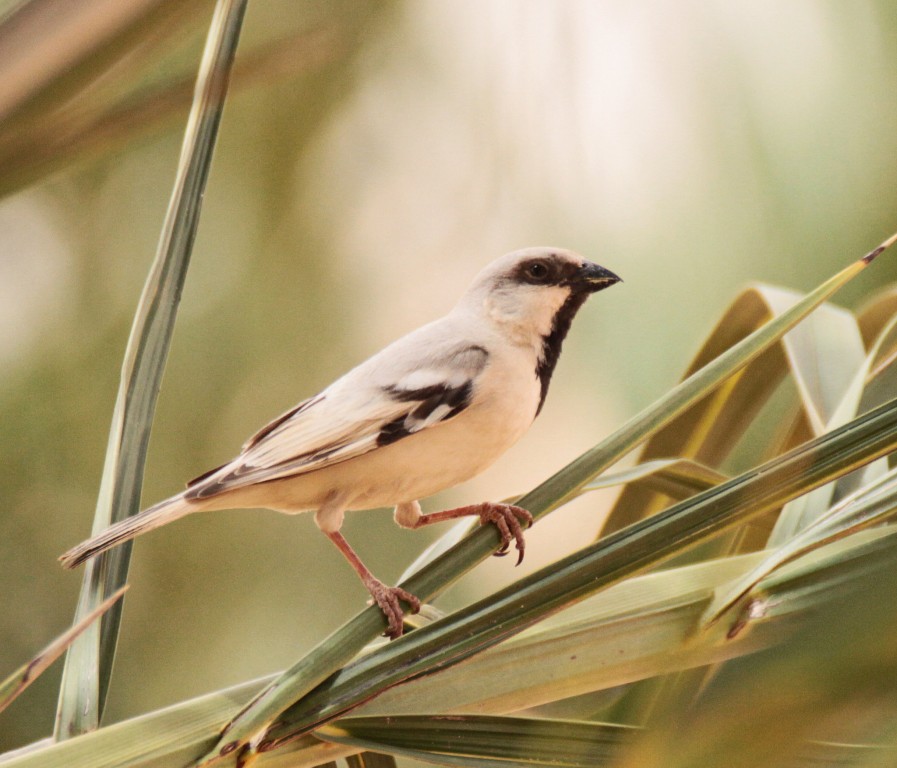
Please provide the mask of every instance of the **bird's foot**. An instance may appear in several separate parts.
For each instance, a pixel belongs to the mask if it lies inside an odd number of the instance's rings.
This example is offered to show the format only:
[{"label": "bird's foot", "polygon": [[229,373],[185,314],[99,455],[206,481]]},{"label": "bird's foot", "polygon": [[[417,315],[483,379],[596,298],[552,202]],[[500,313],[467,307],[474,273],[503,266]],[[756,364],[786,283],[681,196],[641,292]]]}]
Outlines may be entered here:
[{"label": "bird's foot", "polygon": [[533,522],[533,517],[530,512],[520,507],[508,504],[488,502],[479,505],[477,512],[480,518],[481,524],[494,524],[498,530],[502,541],[501,545],[494,556],[505,556],[508,552],[512,539],[518,552],[517,566],[521,563],[524,557],[525,545],[522,522],[529,528]]},{"label": "bird's foot", "polygon": [[387,620],[388,626],[384,635],[394,640],[403,635],[404,628],[403,623],[405,613],[399,601],[404,601],[410,608],[411,613],[418,613],[422,604],[417,597],[405,590],[398,587],[389,587],[374,577],[364,583]]}]

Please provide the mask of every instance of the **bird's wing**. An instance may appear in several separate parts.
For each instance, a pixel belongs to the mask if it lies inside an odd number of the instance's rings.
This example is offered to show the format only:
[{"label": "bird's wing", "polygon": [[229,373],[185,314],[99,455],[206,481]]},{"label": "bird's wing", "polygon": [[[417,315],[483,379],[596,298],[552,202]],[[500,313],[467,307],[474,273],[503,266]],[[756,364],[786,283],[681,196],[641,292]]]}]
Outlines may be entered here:
[{"label": "bird's wing", "polygon": [[386,379],[375,371],[357,369],[325,390],[277,418],[250,438],[234,460],[191,481],[185,495],[189,499],[202,499],[248,485],[308,473],[358,456],[416,433],[452,418],[468,407],[478,378],[487,366],[488,354],[480,345],[456,346],[442,354],[429,354],[419,367],[406,369],[401,375]]}]

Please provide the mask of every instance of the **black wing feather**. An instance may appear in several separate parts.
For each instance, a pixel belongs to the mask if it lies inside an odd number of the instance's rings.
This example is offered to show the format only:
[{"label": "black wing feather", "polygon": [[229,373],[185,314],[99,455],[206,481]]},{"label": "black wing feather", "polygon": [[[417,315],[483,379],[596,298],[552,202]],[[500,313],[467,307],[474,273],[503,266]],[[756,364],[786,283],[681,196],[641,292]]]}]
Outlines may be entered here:
[{"label": "black wing feather", "polygon": [[383,389],[387,394],[397,400],[404,402],[415,402],[419,403],[411,411],[389,422],[382,427],[377,439],[377,445],[381,447],[392,443],[412,434],[428,424],[431,418],[438,409],[442,408],[444,412],[435,420],[444,421],[454,417],[469,406],[473,390],[473,381],[467,380],[457,386],[441,384],[415,390],[399,390],[393,387]]}]

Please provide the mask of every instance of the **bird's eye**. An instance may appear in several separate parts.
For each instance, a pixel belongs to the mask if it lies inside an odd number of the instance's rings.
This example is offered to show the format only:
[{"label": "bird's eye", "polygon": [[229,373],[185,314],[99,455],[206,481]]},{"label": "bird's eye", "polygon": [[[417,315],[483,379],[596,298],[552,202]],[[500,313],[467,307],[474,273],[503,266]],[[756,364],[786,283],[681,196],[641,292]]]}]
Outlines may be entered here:
[{"label": "bird's eye", "polygon": [[542,261],[534,261],[527,265],[525,272],[526,276],[530,281],[539,283],[547,281],[550,275],[550,270],[548,265]]}]

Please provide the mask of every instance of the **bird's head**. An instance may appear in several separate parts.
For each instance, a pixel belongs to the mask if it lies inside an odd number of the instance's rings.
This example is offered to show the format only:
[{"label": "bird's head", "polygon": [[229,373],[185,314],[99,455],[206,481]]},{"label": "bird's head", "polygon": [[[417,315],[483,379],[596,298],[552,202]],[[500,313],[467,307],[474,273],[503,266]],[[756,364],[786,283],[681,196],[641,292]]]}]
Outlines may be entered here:
[{"label": "bird's head", "polygon": [[488,318],[513,337],[524,343],[535,343],[559,331],[562,340],[576,312],[590,295],[621,281],[614,273],[569,250],[547,247],[533,247],[506,254],[485,267],[474,280],[461,302],[485,312]]}]

